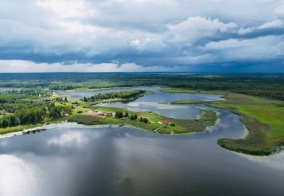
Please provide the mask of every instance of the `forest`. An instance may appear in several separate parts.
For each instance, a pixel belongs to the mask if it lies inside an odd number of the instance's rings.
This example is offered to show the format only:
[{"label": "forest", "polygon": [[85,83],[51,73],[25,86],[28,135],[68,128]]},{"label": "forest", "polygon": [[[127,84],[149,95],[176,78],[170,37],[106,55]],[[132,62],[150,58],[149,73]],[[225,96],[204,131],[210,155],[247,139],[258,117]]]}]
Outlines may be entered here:
[{"label": "forest", "polygon": [[137,99],[145,94],[147,92],[144,90],[130,90],[132,91],[128,91],[114,92],[101,94],[95,95],[89,98],[84,97],[84,99],[83,99],[85,102],[90,101],[95,102],[93,101],[98,101],[114,99],[125,100],[130,100],[132,101]]},{"label": "forest", "polygon": [[19,73],[0,73],[0,88],[17,88],[32,89],[36,88],[54,90],[64,90],[87,89],[96,89],[118,87],[151,86],[159,86],[197,90],[206,90],[231,92],[256,96],[278,100],[284,100],[284,74],[203,74],[190,74],[168,73],[161,74],[157,73],[27,73],[23,74]]},{"label": "forest", "polygon": [[[23,90],[17,90],[7,91],[4,93],[0,94],[0,128],[5,128],[20,125],[36,124],[39,123],[46,122],[49,120],[65,116],[71,114],[72,110],[71,106],[56,105],[56,99],[50,99],[51,91],[46,90],[34,89],[35,90],[28,89]],[[65,99],[60,98],[63,102]]]}]

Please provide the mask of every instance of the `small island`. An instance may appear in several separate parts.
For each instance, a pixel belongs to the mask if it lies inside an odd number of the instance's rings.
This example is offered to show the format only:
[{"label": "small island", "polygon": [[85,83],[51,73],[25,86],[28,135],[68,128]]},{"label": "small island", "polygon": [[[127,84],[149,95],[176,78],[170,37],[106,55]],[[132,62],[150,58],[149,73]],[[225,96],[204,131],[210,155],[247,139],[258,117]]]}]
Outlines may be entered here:
[{"label": "small island", "polygon": [[131,90],[129,91],[114,92],[108,93],[103,93],[105,94],[98,93],[100,94],[92,96],[89,98],[85,97],[82,99],[86,102],[93,102],[94,104],[101,103],[119,102],[126,103],[133,101],[145,95],[151,94],[154,92],[142,90]]}]

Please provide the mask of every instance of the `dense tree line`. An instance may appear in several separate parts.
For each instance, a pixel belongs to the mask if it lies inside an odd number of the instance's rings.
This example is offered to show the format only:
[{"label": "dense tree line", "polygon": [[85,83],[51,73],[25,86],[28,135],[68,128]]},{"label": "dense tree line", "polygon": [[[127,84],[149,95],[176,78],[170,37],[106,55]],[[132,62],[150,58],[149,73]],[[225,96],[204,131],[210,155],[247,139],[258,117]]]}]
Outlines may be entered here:
[{"label": "dense tree line", "polygon": [[137,114],[131,114],[129,118],[131,119],[129,120],[137,120],[138,116],[137,118]]},{"label": "dense tree line", "polygon": [[34,124],[43,122],[45,118],[53,119],[65,116],[66,115],[70,115],[73,109],[69,106],[51,106],[49,107],[35,107],[28,109],[22,109],[17,111],[13,114],[8,114],[0,120],[0,128],[12,127],[13,126],[30,124]]},{"label": "dense tree line", "polygon": [[[0,128],[13,127],[13,126],[39,123],[44,121],[44,119],[51,119],[65,116],[71,114],[72,110],[71,106],[67,106],[63,105],[56,106],[55,101],[56,100],[52,100],[39,98],[39,95],[45,96],[49,93],[45,91],[35,90],[21,90],[17,91],[13,90],[14,91],[10,91],[3,93],[5,94],[0,94]],[[65,102],[67,101],[67,98],[60,98]]]},{"label": "dense tree line", "polygon": [[[138,118],[137,114],[130,114],[129,116],[128,112],[125,112],[125,115],[124,113],[120,111],[116,111],[115,114],[115,118],[121,119],[122,118],[129,118],[131,120],[138,120]],[[146,118],[141,117],[140,116],[139,121],[147,124],[148,122],[149,124],[149,120]]]},{"label": "dense tree line", "polygon": [[250,95],[279,100],[284,100],[284,77],[260,76],[242,76],[244,77],[238,76],[221,76],[217,77],[205,77],[199,78],[194,76],[193,79],[188,79],[188,83],[182,82],[177,82],[167,85],[170,87],[187,89],[198,90],[211,90],[215,91],[218,90],[230,92]]},{"label": "dense tree line", "polygon": [[137,118],[137,114],[130,114],[130,116],[126,110],[125,115],[124,113],[120,111],[116,111],[115,114],[115,118],[119,118],[120,119],[126,117],[124,118],[129,118],[131,120],[137,120],[138,116]]},{"label": "dense tree line", "polygon": [[32,124],[41,123],[46,118],[52,119],[62,117],[71,114],[72,110],[73,109],[69,106],[53,106],[49,107],[35,107],[28,109],[22,109],[17,111],[13,114],[8,114],[0,120],[0,128],[13,127],[11,126],[21,125]]},{"label": "dense tree line", "polygon": [[140,97],[145,94],[146,91],[144,90],[132,90],[130,91],[114,92],[102,94],[95,95],[89,98],[84,97],[84,101],[98,101],[112,99],[130,99],[134,100]]},{"label": "dense tree line", "polygon": [[124,117],[124,116],[123,112],[119,111],[116,111],[115,114],[115,118],[119,118],[119,119]]},{"label": "dense tree line", "polygon": [[257,96],[273,99],[284,100],[284,74],[240,74],[230,75],[226,74],[212,75],[184,74],[151,74],[139,73],[135,74],[125,73],[47,73],[38,73],[34,74],[30,73],[20,74],[12,74],[0,74],[0,87],[7,88],[48,88],[54,90],[67,90],[81,88],[97,89],[101,88],[120,87],[147,86],[159,85],[160,86],[200,90],[220,90]]},{"label": "dense tree line", "polygon": [[72,107],[70,106],[57,106],[49,108],[49,117],[51,118],[55,118],[62,117],[66,115],[70,115],[72,111]]},{"label": "dense tree line", "polygon": [[147,118],[140,117],[140,122],[143,122],[147,124],[149,121]]},{"label": "dense tree line", "polygon": [[0,103],[15,103],[21,101],[25,101],[38,100],[39,97],[41,97],[45,98],[50,97],[51,93],[52,92],[48,90],[36,89],[22,89],[18,90],[10,90],[0,93]]},{"label": "dense tree line", "polygon": [[6,117],[5,117],[0,120],[0,128],[5,128],[19,125],[20,123],[19,119],[14,115],[10,115]]},{"label": "dense tree line", "polygon": [[21,89],[17,90],[11,90],[7,91],[7,94],[13,94],[11,95],[20,94],[27,96],[28,95],[32,96],[47,97],[51,96],[51,92],[50,90],[40,89]]}]

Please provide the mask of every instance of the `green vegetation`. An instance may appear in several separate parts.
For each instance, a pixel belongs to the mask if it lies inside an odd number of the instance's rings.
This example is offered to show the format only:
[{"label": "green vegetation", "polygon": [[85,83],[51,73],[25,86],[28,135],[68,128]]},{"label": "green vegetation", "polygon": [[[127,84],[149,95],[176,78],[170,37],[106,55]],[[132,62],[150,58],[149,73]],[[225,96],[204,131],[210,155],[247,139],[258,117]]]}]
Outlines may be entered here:
[{"label": "green vegetation", "polygon": [[187,129],[188,130],[194,130],[194,132],[199,132],[203,131],[208,127],[215,125],[215,124],[217,120],[218,119],[215,111],[204,109],[204,113],[199,117],[201,118],[190,120],[182,120],[176,119],[174,122]]},{"label": "green vegetation", "polygon": [[[217,119],[216,112],[209,110],[204,110],[203,114],[198,119],[188,120],[183,120],[170,118],[151,112],[135,112],[125,109],[121,108],[103,107],[95,107],[93,110],[99,111],[105,113],[114,113],[115,117],[104,115],[106,116],[98,116],[95,114],[86,114],[88,113],[73,116],[69,121],[80,123],[78,124],[93,125],[112,124],[117,125],[121,125],[126,124],[147,130],[153,131],[157,131],[164,134],[170,134],[172,133],[179,134],[197,132],[204,131],[207,127],[212,126],[216,123]],[[168,121],[169,123],[165,124],[161,124],[162,121]],[[131,117],[127,117],[126,113]]]},{"label": "green vegetation", "polygon": [[[65,105],[61,105],[57,104],[58,99],[50,99],[51,92],[46,90],[33,90],[29,89],[27,90],[17,90],[9,91],[4,94],[0,94],[0,109],[1,113],[0,120],[0,133],[4,133],[11,132],[15,130],[19,130],[26,126],[25,125],[31,126],[41,124],[48,121],[70,115],[72,111],[72,107]],[[65,102],[67,102],[67,99],[60,98]]]},{"label": "green vegetation", "polygon": [[[218,141],[219,145],[227,149],[239,152],[256,155],[268,155],[276,151],[278,146],[284,145],[284,114],[283,101],[271,100],[256,97],[245,95],[230,93],[223,93],[227,101],[204,102],[202,103],[209,106],[222,109],[228,110],[241,116],[241,121],[246,127],[249,132],[247,138],[234,140],[234,139],[223,138]],[[181,103],[185,103],[189,104],[193,101],[190,100],[186,101],[181,101]]]},{"label": "green vegetation", "polygon": [[238,114],[242,117],[241,122],[245,125],[249,132],[249,135],[244,139],[235,140],[229,139],[219,139],[218,144],[228,149],[236,151],[241,152],[258,155],[267,155],[272,153],[276,151],[277,147],[284,144],[284,110],[282,107],[278,107],[277,104],[284,103],[280,101],[274,101],[255,97],[237,94],[227,94],[225,102],[216,102],[211,104],[211,106],[229,110]]},{"label": "green vegetation", "polygon": [[90,101],[93,102],[128,102],[133,101],[147,94],[151,94],[152,92],[147,91],[143,90],[131,90],[129,91],[114,92],[108,93],[95,95],[89,98],[84,97],[83,100],[86,102]]},{"label": "green vegetation", "polygon": [[124,116],[123,112],[119,111],[116,111],[115,114],[115,118],[122,119],[120,118],[124,118],[123,117],[128,115],[127,111]]},{"label": "green vegetation", "polygon": [[184,74],[151,74],[139,73],[135,74],[125,73],[33,73],[18,74],[14,73],[6,74],[2,73],[0,76],[0,88],[35,88],[55,90],[94,89],[121,87],[152,86],[156,85],[174,88],[187,89],[197,91],[224,91],[234,93],[244,94],[279,100],[284,100],[284,74],[269,74],[233,75],[206,75]]},{"label": "green vegetation", "polygon": [[[117,118],[109,117],[103,118],[88,113],[89,109],[94,109],[94,104],[99,102],[132,101],[148,93],[144,91],[130,91],[122,93],[110,93],[106,95],[99,95],[72,102],[63,97],[55,97],[51,90],[85,90],[109,88],[116,87],[157,86],[171,87],[164,92],[220,94],[225,97],[226,101],[205,102],[190,100],[183,100],[172,103],[177,104],[202,104],[231,111],[242,116],[241,120],[249,131],[249,135],[244,139],[235,140],[231,139],[223,138],[218,141],[219,145],[228,149],[240,152],[259,155],[263,154],[266,155],[276,151],[279,146],[284,145],[284,75],[277,74],[255,75],[202,75],[186,74],[182,75],[176,74],[147,74],[107,73],[103,74],[89,73],[33,73],[17,74],[12,73],[10,74],[0,74],[0,88],[5,88],[0,94],[0,134],[23,130],[23,129],[40,125],[46,122],[53,122],[70,119],[87,124],[118,124],[125,123],[148,130],[157,130],[162,133],[186,133],[203,130],[208,126],[214,124],[217,117],[214,112],[205,110],[201,118],[189,121],[183,120],[171,119],[149,112],[133,112],[116,108],[96,108],[105,112],[123,112],[124,118]],[[163,120],[168,120],[171,124],[163,125],[157,124]]]},{"label": "green vegetation", "polygon": [[20,125],[13,127],[8,127],[4,129],[0,129],[0,135],[5,134],[16,132],[17,132],[21,131],[25,129],[29,129],[39,127],[43,125],[44,124],[36,124],[32,125]]},{"label": "green vegetation", "polygon": [[[45,122],[55,122],[65,120],[73,121],[84,124],[89,125],[112,124],[116,124],[120,125],[125,123],[137,127],[147,130],[156,131],[167,134],[174,133],[188,133],[205,130],[207,126],[213,126],[217,118],[216,113],[205,109],[204,112],[199,119],[189,120],[181,120],[169,118],[150,112],[133,112],[125,109],[105,107],[94,107],[95,103],[101,100],[108,102],[117,98],[124,100],[134,99],[150,92],[139,90],[133,91],[125,91],[117,93],[112,93],[102,94],[95,96],[87,101],[82,100],[68,101],[66,97],[47,97],[52,94],[51,92],[45,93],[47,95],[40,98],[37,94],[29,93],[31,94],[20,93],[17,91],[11,91],[4,94],[0,95],[2,102],[0,106],[1,110],[0,127],[1,127],[0,134],[8,133],[42,125]],[[91,111],[95,111],[98,110],[102,113],[105,113],[101,116],[98,112],[88,113]],[[167,121],[170,123],[164,124],[160,123],[163,121]]]}]

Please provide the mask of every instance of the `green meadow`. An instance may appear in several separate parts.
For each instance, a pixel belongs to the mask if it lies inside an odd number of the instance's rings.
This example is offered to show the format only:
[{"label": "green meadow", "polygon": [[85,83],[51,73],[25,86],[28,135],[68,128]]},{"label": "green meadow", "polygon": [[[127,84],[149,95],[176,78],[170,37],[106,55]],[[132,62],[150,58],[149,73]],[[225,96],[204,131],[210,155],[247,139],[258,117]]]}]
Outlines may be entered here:
[{"label": "green meadow", "polygon": [[[109,124],[118,125],[128,125],[146,130],[152,131],[156,131],[160,133],[167,134],[180,134],[196,132],[204,131],[208,127],[213,126],[217,120],[217,116],[216,112],[209,110],[204,110],[201,116],[197,119],[187,120],[183,120],[170,118],[154,113],[150,111],[146,112],[134,112],[124,108],[104,107],[98,107],[94,106],[93,110],[95,110],[106,113],[107,112],[116,113],[114,112],[118,111],[132,115],[136,114],[138,118],[135,120],[130,120],[130,118],[125,118],[119,119],[112,117],[100,117],[96,115],[88,114],[86,111],[82,113],[74,115],[70,117],[70,121],[80,123],[78,124],[93,125]],[[141,117],[149,120],[149,122],[147,123],[142,122],[139,120]],[[164,120],[170,122],[167,124],[160,124]]]},{"label": "green meadow", "polygon": [[[249,133],[245,138],[236,140],[227,138],[223,138],[218,141],[219,145],[227,149],[235,151],[240,152],[257,155],[268,155],[276,151],[277,151],[278,147],[284,144],[284,101],[274,100],[239,94],[223,92],[219,92],[225,99],[225,101],[203,102],[191,100],[183,100],[172,103],[177,104],[204,104],[213,107],[228,110],[241,116],[241,121],[245,126],[249,132]],[[197,91],[178,89],[170,89],[165,92],[194,93],[198,93]],[[206,93],[206,91],[202,91],[201,93]],[[212,94],[211,92],[207,92],[208,94]]]}]

